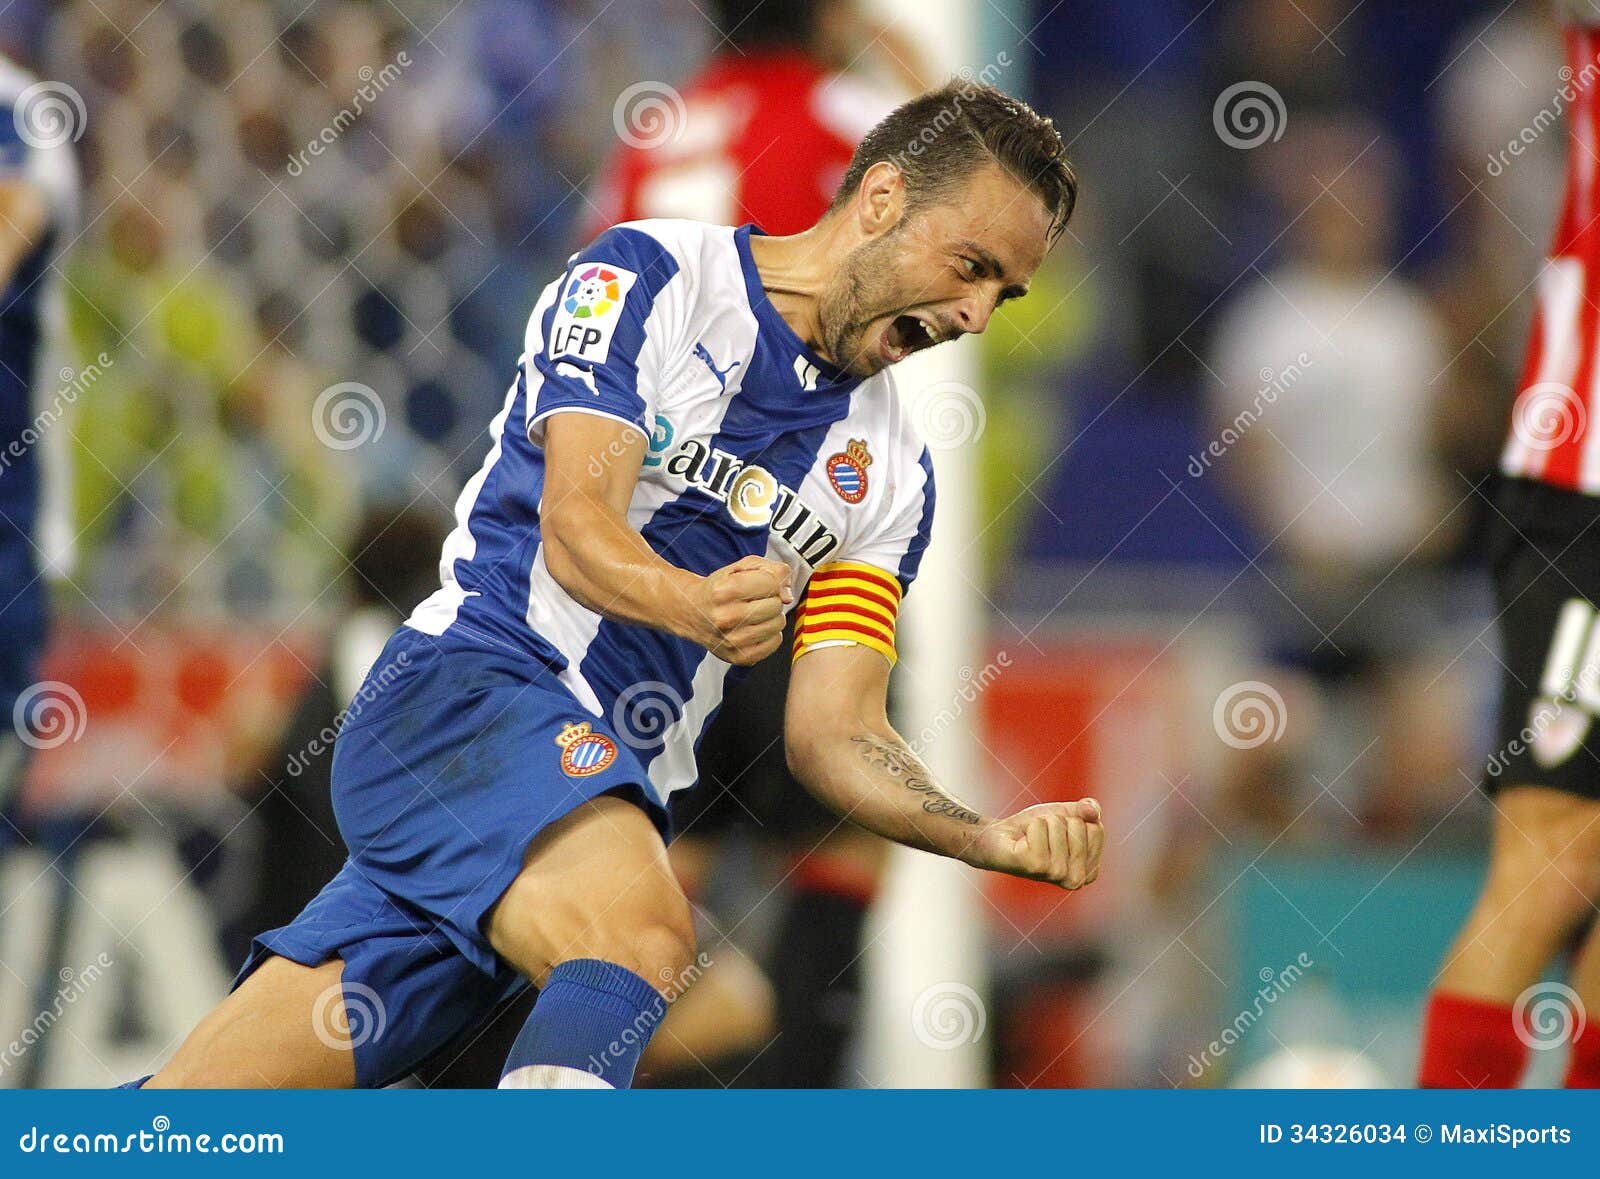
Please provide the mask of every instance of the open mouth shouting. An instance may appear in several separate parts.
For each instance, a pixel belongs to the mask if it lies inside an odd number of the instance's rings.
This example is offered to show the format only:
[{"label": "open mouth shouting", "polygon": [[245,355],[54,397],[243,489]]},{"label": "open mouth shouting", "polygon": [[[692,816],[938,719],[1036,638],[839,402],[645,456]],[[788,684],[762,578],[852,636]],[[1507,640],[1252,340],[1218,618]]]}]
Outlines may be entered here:
[{"label": "open mouth shouting", "polygon": [[907,313],[895,317],[883,330],[879,343],[879,355],[889,364],[897,363],[912,354],[954,337],[957,333],[945,329],[938,319],[927,313]]}]

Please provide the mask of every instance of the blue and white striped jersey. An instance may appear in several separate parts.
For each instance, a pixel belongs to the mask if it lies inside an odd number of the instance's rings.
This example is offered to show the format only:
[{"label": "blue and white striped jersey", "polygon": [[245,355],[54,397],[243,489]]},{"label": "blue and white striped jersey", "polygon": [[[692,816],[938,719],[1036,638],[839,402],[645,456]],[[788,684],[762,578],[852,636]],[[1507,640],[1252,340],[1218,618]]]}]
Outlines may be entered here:
[{"label": "blue and white striped jersey", "polygon": [[68,429],[60,423],[82,390],[67,369],[66,310],[58,261],[78,228],[79,178],[70,137],[82,128],[82,112],[69,109],[66,94],[77,95],[56,83],[42,83],[6,59],[0,57],[0,181],[27,183],[43,198],[47,211],[46,234],[19,262],[0,295],[0,587],[0,648],[0,702],[33,679],[32,656],[44,638],[48,578],[69,573],[74,554],[67,466]]},{"label": "blue and white striped jersey", "polygon": [[433,636],[449,632],[518,649],[554,668],[580,705],[611,722],[636,751],[659,798],[695,782],[694,747],[722,699],[732,667],[693,643],[655,629],[606,620],[565,594],[546,569],[540,534],[544,422],[558,412],[594,413],[635,425],[651,439],[628,513],[629,521],[665,561],[704,575],[751,554],[788,562],[798,591],[818,567],[843,560],[884,572],[904,590],[915,577],[929,537],[935,500],[931,462],[884,371],[864,380],[843,372],[810,350],[768,302],[750,253],[751,226],[736,229],[678,220],[649,220],[616,226],[573,257],[564,275],[544,289],[531,315],[517,375],[491,428],[492,448],[456,505],[457,525],[442,551],[440,588],[414,611],[408,625]]}]

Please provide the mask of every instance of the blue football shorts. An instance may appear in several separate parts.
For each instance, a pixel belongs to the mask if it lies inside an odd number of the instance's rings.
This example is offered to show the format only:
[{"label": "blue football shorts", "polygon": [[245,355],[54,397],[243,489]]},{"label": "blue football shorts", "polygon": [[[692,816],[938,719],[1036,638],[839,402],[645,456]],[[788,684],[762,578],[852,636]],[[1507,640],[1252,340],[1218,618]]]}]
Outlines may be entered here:
[{"label": "blue football shorts", "polygon": [[528,847],[541,830],[579,805],[603,794],[620,794],[644,808],[667,838],[668,815],[648,789],[645,769],[604,718],[581,706],[550,667],[522,653],[452,635],[434,637],[402,625],[385,647],[343,720],[334,748],[331,798],[350,856],[342,869],[292,923],[257,936],[235,987],[273,953],[310,967],[341,958],[347,1028],[336,1031],[354,1047],[358,1085],[369,1087],[392,1083],[481,1019],[524,982],[491,948],[483,928],[487,916],[521,869]]}]

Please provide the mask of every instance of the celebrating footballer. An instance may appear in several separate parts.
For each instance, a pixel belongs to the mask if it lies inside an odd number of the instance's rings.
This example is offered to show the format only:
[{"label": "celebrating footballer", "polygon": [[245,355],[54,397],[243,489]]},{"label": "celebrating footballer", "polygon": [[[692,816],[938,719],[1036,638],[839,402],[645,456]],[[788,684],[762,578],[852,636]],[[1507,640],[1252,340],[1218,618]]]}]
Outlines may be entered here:
[{"label": "celebrating footballer", "polygon": [[[392,636],[342,723],[332,764],[333,803],[350,859],[292,923],[258,935],[231,995],[200,1023],[148,1087],[364,1087],[390,1084],[479,1020],[528,979],[540,996],[503,1069],[502,1088],[624,1087],[695,953],[690,908],[668,863],[669,796],[695,786],[695,746],[733,679],[779,647],[788,615],[797,612],[784,744],[794,775],[843,818],[905,845],[993,871],[1078,889],[1097,879],[1106,830],[1096,801],[1046,803],[998,818],[959,801],[957,783],[940,783],[886,719],[896,620],[934,529],[934,468],[898,397],[889,369],[911,354],[986,328],[998,305],[1020,296],[1071,217],[1079,188],[1055,128],[1026,105],[991,88],[963,81],[905,103],[865,136],[825,216],[795,236],[669,219],[611,227],[578,253],[539,297],[482,466],[462,491],[440,562],[440,585]],[[626,726],[626,704],[644,687],[671,704],[671,722],[646,740]],[[366,1035],[339,1041],[318,1032],[342,1006],[380,1011]]]}]

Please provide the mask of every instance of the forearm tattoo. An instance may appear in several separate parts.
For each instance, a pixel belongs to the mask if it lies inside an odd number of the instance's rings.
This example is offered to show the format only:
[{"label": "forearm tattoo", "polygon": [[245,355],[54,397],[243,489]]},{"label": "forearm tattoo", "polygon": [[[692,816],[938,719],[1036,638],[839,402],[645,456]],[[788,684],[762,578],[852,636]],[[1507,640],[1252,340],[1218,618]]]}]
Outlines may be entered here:
[{"label": "forearm tattoo", "polygon": [[851,738],[864,760],[901,780],[906,788],[923,796],[921,809],[928,814],[944,816],[974,826],[982,821],[981,815],[945,793],[927,777],[926,771],[908,748],[870,736],[858,735]]}]

